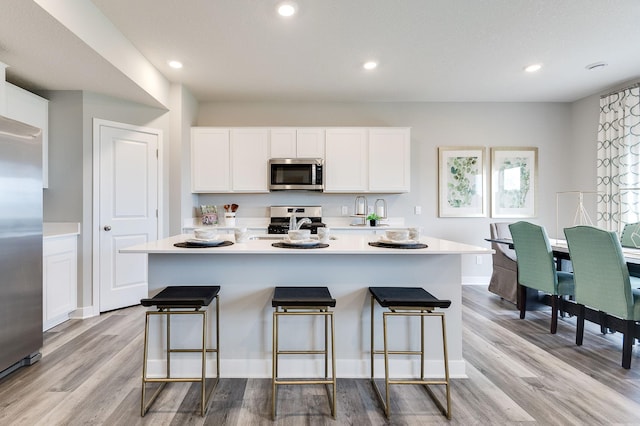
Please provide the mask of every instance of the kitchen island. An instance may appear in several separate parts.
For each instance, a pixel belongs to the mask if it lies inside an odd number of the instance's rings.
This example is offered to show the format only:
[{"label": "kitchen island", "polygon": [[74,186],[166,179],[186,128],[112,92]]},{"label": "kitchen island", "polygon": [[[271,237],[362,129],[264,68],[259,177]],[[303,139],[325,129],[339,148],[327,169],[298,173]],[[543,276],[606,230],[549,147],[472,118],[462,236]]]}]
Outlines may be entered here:
[{"label": "kitchen island", "polygon": [[[465,377],[465,365],[462,355],[461,292],[461,255],[491,254],[491,249],[426,237],[420,239],[429,247],[420,249],[378,248],[367,245],[379,237],[372,235],[339,235],[325,248],[303,249],[275,248],[273,239],[256,239],[227,246],[204,248],[180,248],[173,245],[194,237],[191,233],[119,250],[123,253],[148,253],[148,290],[152,294],[168,285],[220,285],[221,377],[271,377],[272,294],[274,286],[327,286],[337,302],[335,309],[337,373],[339,377],[368,377],[370,358],[370,309],[369,286],[421,286],[439,298],[452,300],[451,307],[446,310],[447,334],[451,377]],[[295,336],[296,349],[300,349],[300,341],[307,348],[323,339],[319,326],[299,318],[287,324],[281,324],[281,347],[293,346],[288,336]],[[427,375],[438,376],[443,374],[442,351],[438,324],[427,321],[427,360],[425,366]],[[407,318],[398,318],[396,323],[389,323],[390,339],[397,349],[408,349],[407,342],[411,339],[414,349],[420,326],[417,321],[406,324]],[[324,363],[289,357],[281,366],[281,376],[302,377],[318,376]],[[172,323],[172,338],[179,344],[197,346],[199,329],[184,322],[185,318],[176,318]],[[394,357],[391,365],[394,377],[406,377],[419,373],[419,362]],[[171,357],[175,376],[195,373],[198,360],[187,353],[182,360],[177,354]],[[160,344],[150,350],[150,372],[161,373],[163,366]],[[225,240],[234,241],[233,235],[222,235]],[[158,333],[161,329],[159,323],[151,332]],[[376,324],[376,331],[383,329]]]}]

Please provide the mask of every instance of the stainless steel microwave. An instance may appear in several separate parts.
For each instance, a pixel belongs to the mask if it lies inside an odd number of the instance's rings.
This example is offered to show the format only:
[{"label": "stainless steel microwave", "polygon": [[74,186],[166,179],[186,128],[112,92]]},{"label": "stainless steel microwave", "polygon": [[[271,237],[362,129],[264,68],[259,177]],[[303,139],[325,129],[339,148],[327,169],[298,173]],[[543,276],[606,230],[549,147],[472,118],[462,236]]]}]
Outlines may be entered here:
[{"label": "stainless steel microwave", "polygon": [[269,179],[271,191],[294,190],[323,191],[324,187],[323,180],[323,166],[324,160],[315,158],[275,158],[269,160]]}]

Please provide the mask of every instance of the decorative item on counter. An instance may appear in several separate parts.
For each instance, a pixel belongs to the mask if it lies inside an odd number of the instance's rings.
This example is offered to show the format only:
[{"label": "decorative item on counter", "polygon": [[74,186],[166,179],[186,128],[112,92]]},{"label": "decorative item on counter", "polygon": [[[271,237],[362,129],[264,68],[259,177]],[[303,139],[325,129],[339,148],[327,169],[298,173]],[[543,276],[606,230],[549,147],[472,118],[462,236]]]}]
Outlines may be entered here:
[{"label": "decorative item on counter", "polygon": [[367,201],[366,197],[362,196],[357,196],[355,200],[355,206],[354,210],[356,215],[366,215],[368,210],[367,205]]},{"label": "decorative item on counter", "polygon": [[202,224],[205,225],[214,225],[218,224],[218,220],[217,207],[214,205],[201,205],[200,210],[201,208]]},{"label": "decorative item on counter", "polygon": [[375,213],[370,213],[366,218],[366,220],[368,220],[370,224],[370,226],[374,227],[378,225],[378,221],[380,220],[380,216],[379,216]]},{"label": "decorative item on counter", "polygon": [[248,241],[250,236],[248,231],[246,227],[242,227],[238,228],[234,228],[234,235],[236,243],[244,243]]},{"label": "decorative item on counter", "polygon": [[374,212],[382,219],[386,219],[387,217],[387,207],[386,200],[382,199],[377,199],[374,204]]},{"label": "decorative item on counter", "polygon": [[330,228],[326,227],[319,227],[317,230],[318,236],[321,243],[328,243],[330,239]]},{"label": "decorative item on counter", "polygon": [[409,239],[418,242],[420,239],[421,228],[419,227],[410,227],[409,229],[408,227],[409,233]]},{"label": "decorative item on counter", "polygon": [[225,219],[225,226],[230,227],[235,227],[236,225],[236,212],[239,206],[236,204],[226,204],[224,205],[225,215],[224,213]]}]

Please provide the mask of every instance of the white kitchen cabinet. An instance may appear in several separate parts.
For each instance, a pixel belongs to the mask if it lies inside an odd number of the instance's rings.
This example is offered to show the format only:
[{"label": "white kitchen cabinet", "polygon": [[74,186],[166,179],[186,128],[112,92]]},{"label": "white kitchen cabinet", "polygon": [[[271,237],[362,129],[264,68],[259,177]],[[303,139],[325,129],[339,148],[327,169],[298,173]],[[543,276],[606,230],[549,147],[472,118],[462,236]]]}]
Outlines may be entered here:
[{"label": "white kitchen cabinet", "polygon": [[232,190],[236,192],[268,192],[268,175],[269,145],[269,134],[268,129],[248,128],[231,129],[231,156]]},{"label": "white kitchen cabinet", "polygon": [[5,85],[6,109],[6,117],[29,124],[42,130],[42,170],[43,188],[48,188],[48,105],[49,101],[43,98],[10,83],[6,82]]},{"label": "white kitchen cabinet", "polygon": [[43,243],[43,332],[69,319],[69,314],[77,308],[77,235],[66,235],[64,236],[44,238]]},{"label": "white kitchen cabinet", "polygon": [[296,128],[274,128],[270,130],[270,158],[296,158],[297,154],[296,139]]},{"label": "white kitchen cabinet", "polygon": [[271,158],[324,158],[325,143],[324,136],[324,129],[320,128],[274,128],[270,130],[270,142]]},{"label": "white kitchen cabinet", "polygon": [[394,193],[409,192],[410,188],[410,132],[408,128],[369,128],[369,183],[368,192],[390,192]]},{"label": "white kitchen cabinet", "polygon": [[297,158],[325,158],[325,130],[320,128],[300,128],[296,130],[297,142],[296,147],[297,149],[296,154]]},{"label": "white kitchen cabinet", "polygon": [[368,161],[367,128],[332,128],[325,131],[325,165],[324,170],[325,192],[363,192],[368,190]]},{"label": "white kitchen cabinet", "polygon": [[196,193],[221,192],[231,192],[230,133],[228,129],[214,128],[203,128],[192,128],[191,133],[191,184],[192,192]]}]

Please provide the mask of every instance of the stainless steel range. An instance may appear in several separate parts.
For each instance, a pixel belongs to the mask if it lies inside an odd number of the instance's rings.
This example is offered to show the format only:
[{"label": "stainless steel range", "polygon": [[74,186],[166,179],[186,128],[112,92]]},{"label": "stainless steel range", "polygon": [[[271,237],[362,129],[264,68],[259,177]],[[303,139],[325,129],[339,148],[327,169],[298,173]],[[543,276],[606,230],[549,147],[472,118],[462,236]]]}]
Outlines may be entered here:
[{"label": "stainless steel range", "polygon": [[[292,222],[292,216],[296,224],[301,223],[300,229],[310,229],[312,234],[317,234],[317,228],[326,226],[322,221],[322,210],[321,206],[270,206],[270,223],[268,227],[268,234],[286,234],[288,231]],[[303,220],[304,219],[309,219],[309,221]]]}]

